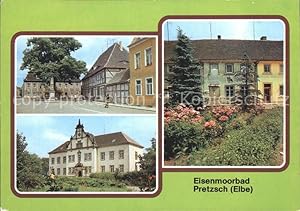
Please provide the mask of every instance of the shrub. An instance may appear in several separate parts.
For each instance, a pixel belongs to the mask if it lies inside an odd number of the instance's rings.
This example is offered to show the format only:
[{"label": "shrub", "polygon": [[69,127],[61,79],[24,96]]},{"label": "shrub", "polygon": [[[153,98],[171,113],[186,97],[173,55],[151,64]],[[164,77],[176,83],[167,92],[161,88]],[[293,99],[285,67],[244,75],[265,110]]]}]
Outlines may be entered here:
[{"label": "shrub", "polygon": [[78,192],[79,188],[78,186],[68,186],[62,189],[64,190],[61,191],[72,192]]},{"label": "shrub", "polygon": [[115,180],[115,175],[113,173],[107,172],[104,172],[100,173],[92,173],[88,176],[91,178],[94,178],[106,180]]},{"label": "shrub", "polygon": [[197,152],[191,155],[188,161],[188,165],[200,165],[207,166],[211,165],[216,166],[263,166],[272,165],[272,159],[277,152],[276,149],[282,137],[282,109],[273,109],[263,113],[258,117],[254,119],[252,124],[241,128],[238,130],[233,130],[227,134],[222,143],[216,146],[205,149],[201,149]]},{"label": "shrub", "polygon": [[173,108],[169,109],[165,108],[164,116],[164,120],[166,124],[172,121],[185,121],[191,123],[197,123],[202,121],[203,120],[203,116],[201,116],[200,112],[195,110],[192,106],[187,106],[184,104],[179,104],[179,105]]},{"label": "shrub", "polygon": [[202,125],[198,124],[191,124],[187,122],[181,121],[172,121],[165,125],[164,136],[164,143],[165,159],[169,160],[167,159],[173,158],[182,154],[189,153],[190,153],[197,150],[206,145],[206,141],[203,136],[202,133],[203,128]]}]

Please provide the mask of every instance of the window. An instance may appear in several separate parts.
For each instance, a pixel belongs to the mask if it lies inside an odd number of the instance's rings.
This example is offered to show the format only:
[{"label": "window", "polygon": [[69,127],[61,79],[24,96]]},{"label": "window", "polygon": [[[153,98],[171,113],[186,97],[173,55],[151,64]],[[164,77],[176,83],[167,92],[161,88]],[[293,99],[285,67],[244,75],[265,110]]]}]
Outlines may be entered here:
[{"label": "window", "polygon": [[234,73],[234,65],[232,64],[225,64],[225,73],[230,74],[230,73]]},{"label": "window", "polygon": [[234,95],[234,86],[225,86],[226,97],[233,97]]},{"label": "window", "polygon": [[57,158],[57,164],[60,164],[60,159],[62,158],[58,157]]},{"label": "window", "polygon": [[122,164],[120,165],[119,166],[119,170],[120,172],[124,172],[124,165]]},{"label": "window", "polygon": [[151,47],[146,49],[145,50],[145,66],[148,66],[152,64],[152,48]]},{"label": "window", "polygon": [[63,168],[63,175],[66,175],[66,168]]},{"label": "window", "polygon": [[75,155],[69,155],[68,157],[68,161],[69,163],[74,162],[75,162]]},{"label": "window", "polygon": [[217,76],[218,74],[218,64],[210,64],[210,74],[213,76]]},{"label": "window", "polygon": [[119,150],[119,159],[124,159],[124,150]]},{"label": "window", "polygon": [[55,164],[55,158],[51,158],[51,164]]},{"label": "window", "polygon": [[146,78],[146,95],[153,95],[153,79],[151,78]]},{"label": "window", "polygon": [[110,151],[109,154],[109,160],[114,160],[114,151]]},{"label": "window", "polygon": [[284,90],[283,85],[280,85],[279,90],[280,94],[279,92],[280,96],[282,96],[284,95]]},{"label": "window", "polygon": [[105,152],[101,152],[100,156],[101,160],[105,160]]},{"label": "window", "polygon": [[114,172],[114,165],[110,165],[110,172]]},{"label": "window", "polygon": [[141,53],[139,52],[135,54],[134,57],[134,68],[136,69],[140,68]]},{"label": "window", "polygon": [[84,161],[91,161],[92,159],[92,153],[85,153],[84,156]]},{"label": "window", "polygon": [[[82,148],[83,146],[82,142],[80,141],[79,140],[76,144],[76,148]],[[78,133],[78,136],[80,136],[80,133]]]},{"label": "window", "polygon": [[68,169],[68,174],[72,174],[72,168],[70,166]]},{"label": "window", "polygon": [[137,79],[136,82],[136,95],[141,95],[142,93],[142,89],[140,88],[142,88],[141,84],[141,80]]},{"label": "window", "polygon": [[138,171],[138,163],[136,161],[135,166],[135,171]]},{"label": "window", "polygon": [[280,73],[283,73],[283,64],[280,64]]},{"label": "window", "polygon": [[264,64],[264,72],[267,73],[271,73],[271,65],[269,64]]},{"label": "window", "polygon": [[138,158],[138,152],[135,152],[135,160],[139,159]]},{"label": "window", "polygon": [[66,156],[63,156],[63,164],[67,163],[66,162]]},{"label": "window", "polygon": [[105,172],[105,166],[101,166],[101,172]]},{"label": "window", "polygon": [[60,168],[57,168],[57,175],[60,175]]}]

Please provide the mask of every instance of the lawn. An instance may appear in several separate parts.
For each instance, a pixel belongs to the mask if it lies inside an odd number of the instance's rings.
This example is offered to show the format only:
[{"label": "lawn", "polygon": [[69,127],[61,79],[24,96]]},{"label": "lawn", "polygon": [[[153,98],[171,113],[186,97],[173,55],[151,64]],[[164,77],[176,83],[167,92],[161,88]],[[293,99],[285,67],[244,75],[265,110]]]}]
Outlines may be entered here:
[{"label": "lawn", "polygon": [[268,109],[258,107],[245,113],[234,107],[216,107],[198,112],[188,106],[180,105],[175,108],[165,110],[165,135],[164,139],[165,149],[165,165],[196,166],[278,166],[282,164],[283,160],[282,154],[283,146],[283,108],[279,107]]}]

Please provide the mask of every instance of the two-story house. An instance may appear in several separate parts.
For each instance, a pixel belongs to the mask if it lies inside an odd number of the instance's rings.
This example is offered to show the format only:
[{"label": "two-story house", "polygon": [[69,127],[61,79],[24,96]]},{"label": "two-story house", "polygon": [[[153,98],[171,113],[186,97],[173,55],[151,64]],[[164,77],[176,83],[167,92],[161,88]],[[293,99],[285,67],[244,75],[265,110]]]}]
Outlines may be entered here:
[{"label": "two-story house", "polygon": [[[246,55],[254,65],[258,76],[258,80],[256,85],[262,94],[262,97],[266,103],[278,103],[277,98],[283,94],[283,41],[268,41],[265,36],[258,40],[225,40],[218,36],[218,39],[206,40],[192,40],[191,43],[193,50],[193,55],[197,62],[201,65],[202,87],[203,95],[205,99],[209,99],[210,103],[217,104],[227,102],[228,98],[233,97],[238,89],[237,83],[235,75],[238,71],[241,71],[244,54]],[[170,69],[172,65],[172,58],[176,57],[174,51],[177,41],[165,41],[164,46],[164,75],[165,79],[164,86],[165,91],[167,94],[169,85],[167,80]]]},{"label": "two-story house", "polygon": [[127,69],[128,69],[128,51],[123,47],[121,43],[114,43],[105,51],[101,54],[88,72],[82,80],[82,92],[83,96],[101,101],[105,101],[106,91],[106,86],[113,78],[117,74]]},{"label": "two-story house", "polygon": [[60,97],[71,98],[78,98],[81,94],[81,81],[78,79],[72,79],[65,81],[60,80],[54,81],[53,77],[50,83],[48,83],[37,77],[34,73],[30,72],[29,71],[26,77],[25,76],[24,82],[22,88],[22,96],[26,98],[35,98],[46,99],[50,97],[50,92],[52,91],[54,95],[53,97],[60,98]]},{"label": "two-story house", "polygon": [[135,37],[132,41],[130,45],[128,46],[129,50],[130,77],[130,104],[132,105],[143,106],[156,107],[156,42],[156,38],[144,37]]},{"label": "two-story house", "polygon": [[139,171],[139,155],[143,155],[143,146],[142,146],[134,140],[122,132],[119,132],[101,135],[94,135],[84,130],[84,126],[79,121],[75,129],[75,133],[71,136],[69,140],[65,142],[50,152],[49,153],[49,170],[59,176],[89,176],[90,173],[103,172],[113,172],[117,171],[122,172]]}]

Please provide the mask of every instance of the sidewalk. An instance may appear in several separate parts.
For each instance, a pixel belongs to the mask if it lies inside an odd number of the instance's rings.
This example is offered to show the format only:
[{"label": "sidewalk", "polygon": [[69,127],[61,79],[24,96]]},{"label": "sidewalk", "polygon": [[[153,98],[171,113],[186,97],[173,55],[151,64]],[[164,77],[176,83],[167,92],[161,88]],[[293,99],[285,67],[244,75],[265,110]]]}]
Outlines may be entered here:
[{"label": "sidewalk", "polygon": [[[152,111],[154,111],[155,113],[156,109],[157,108],[148,107],[140,106],[136,106],[121,104],[117,104],[111,103],[110,102],[109,107],[111,106],[118,107],[129,108],[141,110]],[[103,104],[104,107],[105,103],[103,102],[101,102],[97,101],[97,105],[99,103]]]}]

